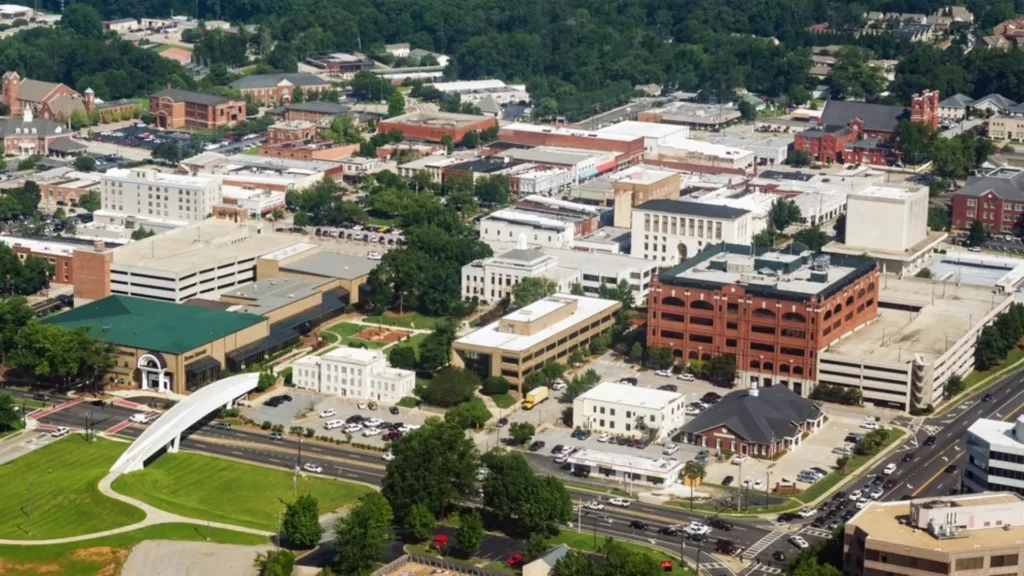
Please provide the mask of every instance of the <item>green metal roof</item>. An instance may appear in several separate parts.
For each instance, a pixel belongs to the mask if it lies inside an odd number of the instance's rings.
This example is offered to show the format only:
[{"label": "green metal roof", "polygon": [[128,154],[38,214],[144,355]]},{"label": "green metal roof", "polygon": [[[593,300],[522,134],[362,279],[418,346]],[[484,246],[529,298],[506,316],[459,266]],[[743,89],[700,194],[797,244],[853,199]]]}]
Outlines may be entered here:
[{"label": "green metal roof", "polygon": [[44,323],[58,325],[69,328],[87,326],[92,337],[112,344],[175,354],[181,354],[204,345],[212,341],[265,321],[263,317],[252,314],[229,312],[129,296],[113,295],[72,310],[44,319]]}]

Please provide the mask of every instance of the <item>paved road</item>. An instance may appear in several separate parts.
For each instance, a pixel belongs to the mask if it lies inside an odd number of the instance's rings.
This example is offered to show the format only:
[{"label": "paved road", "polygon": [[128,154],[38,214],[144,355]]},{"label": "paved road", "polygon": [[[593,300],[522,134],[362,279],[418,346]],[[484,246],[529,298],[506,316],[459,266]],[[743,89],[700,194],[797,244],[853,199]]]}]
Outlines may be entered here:
[{"label": "paved road", "polygon": [[[35,395],[39,393],[38,392],[6,387],[0,387],[0,393],[5,393],[9,394],[15,398],[16,402],[22,399],[27,400],[33,400]],[[60,395],[46,393],[48,403],[58,404],[70,399]]]},{"label": "paved road", "polygon": [[[272,441],[259,434],[237,430],[221,430],[204,427],[181,440],[181,448],[293,470],[298,458],[299,442],[290,440]],[[623,539],[646,542],[678,554],[680,539],[657,534],[655,530],[662,526],[685,523],[704,516],[662,507],[635,502],[629,509],[618,509],[610,506],[602,512],[613,519],[612,525],[596,523],[596,516],[582,515],[583,530]],[[303,443],[301,463],[313,462],[324,468],[324,475],[379,486],[384,474],[384,462],[380,456],[342,448]],[[770,531],[750,524],[737,524],[735,529],[729,532],[713,532],[702,553],[702,565],[712,573],[724,576],[733,573],[709,555],[719,537],[729,539],[746,548],[767,537]],[[629,521],[644,518],[652,527],[650,532],[641,532],[629,528]],[[593,500],[593,494],[569,490],[574,501]],[[131,426],[120,433],[125,436],[136,437],[144,430],[141,426]],[[697,553],[693,543],[688,543],[685,553],[689,559]],[[327,557],[329,552],[321,550],[320,555]]]}]

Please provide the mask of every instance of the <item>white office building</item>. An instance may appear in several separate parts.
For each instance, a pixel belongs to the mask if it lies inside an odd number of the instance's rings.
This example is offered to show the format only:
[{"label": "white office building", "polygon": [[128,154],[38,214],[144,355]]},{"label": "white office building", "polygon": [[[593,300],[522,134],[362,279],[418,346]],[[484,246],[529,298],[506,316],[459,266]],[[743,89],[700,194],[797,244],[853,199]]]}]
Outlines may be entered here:
[{"label": "white office building", "polygon": [[526,237],[530,243],[547,247],[567,248],[572,246],[576,232],[575,223],[513,208],[505,208],[485,216],[480,222],[480,239],[485,242],[496,241],[515,242],[521,236]]},{"label": "white office building", "polygon": [[102,206],[107,210],[126,214],[193,222],[202,220],[211,214],[213,205],[223,202],[220,180],[213,178],[165,173],[145,168],[111,168],[102,177],[100,190]]},{"label": "white office building", "polygon": [[393,404],[406,396],[411,396],[415,383],[415,372],[388,366],[384,353],[378,350],[341,347],[321,356],[309,355],[294,362],[292,376],[296,388],[337,396],[371,400]]},{"label": "white office building", "polygon": [[670,141],[674,138],[689,138],[689,127],[677,125],[634,121],[622,121],[597,130],[598,134],[610,134],[626,136],[644,137],[645,158],[657,159],[660,154],[660,146]]},{"label": "white office building", "polygon": [[492,98],[497,104],[502,105],[510,103],[526,102],[530,100],[525,84],[507,84],[503,81],[498,79],[482,79],[480,80],[464,80],[448,82],[437,82],[433,84],[434,88],[447,94],[459,94],[461,101],[476,104],[488,97]]},{"label": "white office building", "polygon": [[626,384],[604,382],[576,398],[573,403],[573,427],[600,433],[608,433],[612,435],[648,439],[656,443],[668,437],[681,428],[685,419],[685,395],[681,393],[637,387]]},{"label": "white office building", "polygon": [[646,302],[652,278],[657,267],[655,263],[632,258],[628,255],[605,252],[528,246],[528,242],[521,238],[518,244],[499,242],[487,242],[496,256],[473,261],[462,268],[462,298],[468,301],[474,297],[485,303],[497,302],[512,292],[515,285],[524,277],[543,277],[552,280],[558,287],[558,292],[570,292],[573,284],[580,283],[586,296],[598,297],[601,284],[617,285],[622,281],[629,283],[633,290],[634,300],[638,305]]},{"label": "white office building", "polygon": [[649,201],[633,208],[632,219],[631,256],[651,261],[663,267],[673,266],[699,253],[708,245],[724,242],[736,244],[752,244],[755,227],[751,212],[737,208],[694,202],[661,199]]},{"label": "white office building", "polygon": [[963,473],[963,485],[976,493],[984,491],[1009,492],[1024,495],[1024,415],[1011,422],[1005,422],[1001,420],[979,419],[968,428],[966,440],[967,458]]}]

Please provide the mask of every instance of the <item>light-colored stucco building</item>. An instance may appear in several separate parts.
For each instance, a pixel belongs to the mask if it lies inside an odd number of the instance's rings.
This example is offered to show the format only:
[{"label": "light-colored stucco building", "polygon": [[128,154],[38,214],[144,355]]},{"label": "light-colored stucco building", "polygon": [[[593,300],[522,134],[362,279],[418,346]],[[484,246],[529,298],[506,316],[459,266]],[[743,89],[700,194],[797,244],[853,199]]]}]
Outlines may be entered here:
[{"label": "light-colored stucco building", "polygon": [[360,398],[389,403],[396,402],[405,396],[410,396],[415,385],[415,373],[409,370],[399,369],[388,366],[384,353],[378,350],[341,347],[320,356],[306,356],[293,363],[293,382],[296,388],[327,394],[345,397]]},{"label": "light-colored stucco building", "polygon": [[751,244],[755,229],[751,212],[739,208],[694,202],[661,199],[649,201],[633,208],[632,217],[631,256],[656,262],[663,267],[672,266],[696,255],[707,246],[724,242],[732,244]]},{"label": "light-colored stucco building", "polygon": [[202,220],[211,214],[213,206],[223,201],[220,181],[216,178],[165,173],[143,168],[114,168],[107,171],[102,177],[100,191],[102,205],[105,209],[123,214],[138,215],[193,222]]},{"label": "light-colored stucco building", "polygon": [[637,387],[605,381],[573,400],[573,427],[590,431],[634,438],[643,438],[658,442],[672,436],[685,422],[685,395],[681,393]]}]

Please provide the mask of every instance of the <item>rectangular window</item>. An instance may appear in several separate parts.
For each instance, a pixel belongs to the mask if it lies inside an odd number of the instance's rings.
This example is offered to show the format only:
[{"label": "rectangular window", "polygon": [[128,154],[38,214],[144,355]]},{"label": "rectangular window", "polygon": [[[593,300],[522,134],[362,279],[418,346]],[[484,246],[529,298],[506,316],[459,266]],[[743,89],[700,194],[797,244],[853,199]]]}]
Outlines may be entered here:
[{"label": "rectangular window", "polygon": [[990,568],[1004,567],[1017,566],[1019,562],[1019,554],[1007,554],[1005,555],[995,555],[990,558]]},{"label": "rectangular window", "polygon": [[737,330],[738,328],[738,323],[736,322],[727,322],[726,328],[730,330]]},{"label": "rectangular window", "polygon": [[713,342],[713,338],[710,336],[695,334],[690,334],[688,339],[692,342],[711,344]]},{"label": "rectangular window", "polygon": [[770,344],[761,343],[757,342],[750,342],[750,348],[751,350],[767,352],[774,353],[774,346]]},{"label": "rectangular window", "polygon": [[803,358],[805,354],[805,350],[800,348],[789,347],[781,346],[780,349],[780,353],[784,354],[798,356]]},{"label": "rectangular window", "polygon": [[774,326],[758,325],[751,325],[750,330],[755,333],[768,334],[775,335],[776,331]]},{"label": "rectangular window", "polygon": [[685,322],[685,316],[681,314],[672,313],[666,312],[661,312],[661,319],[666,321],[679,322]]},{"label": "rectangular window", "polygon": [[726,341],[726,346],[729,347],[735,348],[737,345],[737,340],[732,338],[727,338]]},{"label": "rectangular window", "polygon": [[727,312],[732,313],[738,313],[738,303],[727,303]]},{"label": "rectangular window", "polygon": [[713,326],[714,322],[712,318],[701,317],[697,316],[690,316],[690,323],[695,325],[708,326]]},{"label": "rectangular window", "polygon": [[962,558],[956,559],[955,566],[955,571],[970,570],[978,570],[984,567],[984,557],[973,557],[971,558]]},{"label": "rectangular window", "polygon": [[664,338],[676,339],[681,340],[684,338],[684,334],[682,332],[676,331],[665,330],[661,330],[661,336]]}]

